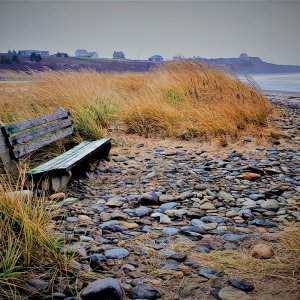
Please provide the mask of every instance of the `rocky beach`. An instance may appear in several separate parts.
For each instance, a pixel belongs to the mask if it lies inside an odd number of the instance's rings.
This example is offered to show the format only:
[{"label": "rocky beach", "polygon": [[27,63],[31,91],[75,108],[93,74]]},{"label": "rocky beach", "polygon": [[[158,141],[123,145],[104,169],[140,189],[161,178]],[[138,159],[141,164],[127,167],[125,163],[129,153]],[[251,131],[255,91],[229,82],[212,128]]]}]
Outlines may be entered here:
[{"label": "rocky beach", "polygon": [[[71,281],[66,289],[62,283],[54,283],[52,297],[45,294],[43,299],[131,299],[264,299],[299,299],[299,275],[280,268],[287,258],[287,251],[280,242],[285,229],[300,225],[300,139],[299,135],[300,117],[300,98],[273,94],[268,96],[274,104],[276,113],[271,121],[281,132],[268,140],[247,137],[239,142],[231,143],[225,148],[216,143],[192,139],[185,141],[166,139],[149,139],[128,135],[122,146],[114,146],[108,159],[94,162],[84,178],[73,179],[67,194],[53,194],[50,199],[61,204],[60,214],[55,220],[55,226],[61,228],[60,239],[64,244],[60,252],[69,254],[73,257],[68,271]],[[50,284],[45,278],[28,283],[33,292],[42,290]]]}]

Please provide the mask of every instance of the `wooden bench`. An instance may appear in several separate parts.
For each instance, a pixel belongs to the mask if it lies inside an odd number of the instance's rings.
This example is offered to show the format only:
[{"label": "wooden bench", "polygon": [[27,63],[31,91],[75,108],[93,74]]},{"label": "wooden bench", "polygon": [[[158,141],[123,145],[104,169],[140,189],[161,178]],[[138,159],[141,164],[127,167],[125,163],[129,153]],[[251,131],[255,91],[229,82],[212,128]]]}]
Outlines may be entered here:
[{"label": "wooden bench", "polygon": [[[74,130],[73,121],[69,111],[59,107],[54,113],[18,123],[5,125],[1,122],[0,141],[0,156],[3,162],[6,171],[13,175],[19,175],[18,160],[25,155],[37,150],[43,147],[73,134]],[[56,191],[64,189],[68,183],[72,175],[71,170],[79,166],[83,162],[95,155],[102,157],[108,156],[111,146],[111,138],[103,138],[95,141],[85,141],[59,156],[52,159],[28,171],[28,178],[37,184],[45,190],[51,189]]]}]

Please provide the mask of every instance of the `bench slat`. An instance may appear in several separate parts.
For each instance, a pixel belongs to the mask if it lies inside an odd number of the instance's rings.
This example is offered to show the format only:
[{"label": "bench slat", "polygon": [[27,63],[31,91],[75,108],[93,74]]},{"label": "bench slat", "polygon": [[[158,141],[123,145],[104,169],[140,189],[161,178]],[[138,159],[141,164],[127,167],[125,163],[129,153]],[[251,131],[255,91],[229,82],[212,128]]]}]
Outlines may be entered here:
[{"label": "bench slat", "polygon": [[85,148],[80,150],[78,154],[75,156],[70,156],[70,159],[67,159],[57,166],[56,167],[57,170],[61,169],[62,170],[68,170],[78,164],[84,159],[85,159],[90,156],[94,153],[101,147],[108,143],[112,139],[108,138],[102,138],[102,139],[91,142]]},{"label": "bench slat", "polygon": [[54,113],[40,117],[33,119],[14,124],[10,124],[5,126],[1,128],[5,136],[8,136],[12,134],[38,126],[44,124],[57,120],[62,119],[68,117],[69,113],[70,112],[62,108],[58,108]]},{"label": "bench slat", "polygon": [[76,155],[77,150],[78,151],[90,143],[89,141],[85,141],[64,153],[42,164],[33,169],[32,169],[27,173],[34,174],[47,172],[52,169],[55,168],[55,165],[60,163],[66,159],[71,155]]},{"label": "bench slat", "polygon": [[7,138],[11,146],[26,142],[33,139],[51,132],[71,126],[74,122],[70,119],[66,119],[59,121],[56,123],[47,125],[42,127],[36,128],[31,131],[24,132],[15,136],[11,136]]},{"label": "bench slat", "polygon": [[79,164],[82,160],[87,158],[96,152],[98,149],[107,144],[112,140],[109,138],[105,138],[91,142],[84,142],[78,145],[70,150],[55,158],[33,169],[28,172],[29,174],[34,175],[41,173],[44,173],[57,170],[61,170],[68,171],[75,166]]},{"label": "bench slat", "polygon": [[72,134],[74,130],[73,126],[72,126],[54,133],[50,135],[40,139],[34,142],[29,143],[17,148],[12,148],[12,152],[15,158],[17,159],[31,152],[41,148],[44,146],[61,139]]}]

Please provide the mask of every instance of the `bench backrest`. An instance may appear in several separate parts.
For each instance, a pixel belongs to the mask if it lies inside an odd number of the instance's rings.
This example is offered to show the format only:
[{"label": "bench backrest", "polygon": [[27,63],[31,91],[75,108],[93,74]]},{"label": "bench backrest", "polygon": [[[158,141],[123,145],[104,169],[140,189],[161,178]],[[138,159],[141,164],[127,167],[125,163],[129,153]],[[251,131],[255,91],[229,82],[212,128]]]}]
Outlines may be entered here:
[{"label": "bench backrest", "polygon": [[19,123],[6,125],[1,127],[2,135],[4,136],[5,142],[10,152],[14,159],[18,159],[23,156],[29,153],[39,149],[53,142],[61,139],[74,133],[73,121],[68,110],[61,108],[57,108],[52,114],[46,115],[33,119],[24,121]]}]

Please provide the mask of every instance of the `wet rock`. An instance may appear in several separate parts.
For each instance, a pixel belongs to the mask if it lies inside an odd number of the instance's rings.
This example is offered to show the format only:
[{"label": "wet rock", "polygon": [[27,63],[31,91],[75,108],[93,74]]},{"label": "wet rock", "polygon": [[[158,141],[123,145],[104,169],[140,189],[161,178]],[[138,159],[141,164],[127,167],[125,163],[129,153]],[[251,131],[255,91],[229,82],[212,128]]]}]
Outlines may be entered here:
[{"label": "wet rock", "polygon": [[200,220],[203,222],[214,223],[224,223],[229,221],[230,219],[227,217],[210,216],[204,216],[203,218],[202,216]]},{"label": "wet rock", "polygon": [[103,211],[100,215],[100,220],[104,222],[110,221],[111,219],[111,214],[104,212]]},{"label": "wet rock", "polygon": [[269,199],[271,200],[267,200],[261,203],[260,206],[262,208],[269,210],[274,210],[278,209],[279,205],[278,201],[273,199]]},{"label": "wet rock", "polygon": [[221,199],[219,198],[223,199],[223,201],[227,202],[235,199],[233,197],[231,194],[224,191],[220,191],[218,195],[219,199]]},{"label": "wet rock", "polygon": [[210,251],[210,248],[203,246],[197,246],[193,248],[194,251],[202,253],[210,253],[211,249]]},{"label": "wet rock", "polygon": [[163,203],[172,202],[175,198],[174,196],[170,195],[163,195],[159,196],[159,201]]},{"label": "wet rock", "polygon": [[151,208],[140,206],[142,207],[140,207],[135,210],[135,215],[139,217],[148,216],[152,213],[152,209],[149,209]]},{"label": "wet rock", "polygon": [[186,287],[184,287],[180,292],[180,296],[183,298],[188,298],[190,295],[192,291],[190,287],[188,286]]},{"label": "wet rock", "polygon": [[144,205],[158,205],[159,203],[159,197],[157,193],[153,192],[148,192],[150,193],[145,193],[139,198],[139,202]]},{"label": "wet rock", "polygon": [[241,235],[233,233],[227,233],[223,235],[222,238],[223,239],[226,241],[233,242],[238,242],[244,240],[245,237]]},{"label": "wet rock", "polygon": [[63,200],[63,204],[66,205],[78,202],[79,201],[78,198],[72,197],[71,198],[67,198]]},{"label": "wet rock", "polygon": [[121,199],[117,197],[115,198],[109,199],[106,203],[107,206],[112,207],[122,207],[124,204],[125,203],[123,199],[122,201]]},{"label": "wet rock", "polygon": [[136,223],[129,223],[124,221],[120,221],[120,225],[125,227],[129,229],[134,229],[139,227],[140,226]]},{"label": "wet rock", "polygon": [[176,235],[179,231],[177,228],[169,227],[164,227],[162,232],[167,235]]},{"label": "wet rock", "polygon": [[80,222],[91,224],[93,224],[91,217],[90,217],[86,215],[79,215],[78,217]]},{"label": "wet rock", "polygon": [[272,228],[270,227],[277,227],[277,224],[273,222],[266,221],[261,219],[255,219],[251,221],[250,224],[251,225],[253,225],[266,227]]},{"label": "wet rock", "polygon": [[251,300],[251,298],[249,295],[242,291],[235,289],[231,287],[225,287],[220,290],[218,295],[220,299],[225,300]]},{"label": "wet rock", "polygon": [[130,255],[128,250],[124,248],[117,247],[115,248],[109,249],[104,251],[104,256],[109,259],[119,259],[124,258]]},{"label": "wet rock", "polygon": [[113,226],[118,225],[119,225],[120,222],[116,220],[113,220],[105,222],[101,224],[100,223],[100,228],[103,229],[108,229]]},{"label": "wet rock", "polygon": [[255,180],[260,179],[261,175],[260,177],[260,174],[248,172],[246,173],[244,173],[238,176],[237,177],[237,178],[245,180]]},{"label": "wet rock", "polygon": [[205,268],[201,268],[199,271],[199,275],[205,277],[209,279],[213,279],[222,278],[224,277],[224,272],[220,271],[212,270],[214,269]]},{"label": "wet rock", "polygon": [[79,237],[80,241],[83,242],[94,242],[94,239],[91,237],[82,235],[80,236]]},{"label": "wet rock", "polygon": [[107,169],[104,171],[108,173],[115,174],[122,173],[122,170],[119,168],[113,168],[111,167]]},{"label": "wet rock", "polygon": [[190,191],[185,191],[187,192],[183,192],[177,197],[179,200],[183,200],[188,199],[193,197],[193,193]]},{"label": "wet rock", "polygon": [[168,224],[172,223],[171,219],[166,215],[162,214],[160,217],[160,223],[163,224]]},{"label": "wet rock", "polygon": [[185,226],[180,229],[180,233],[181,233],[185,235],[191,236],[202,237],[202,234],[204,234],[207,232],[198,226]]},{"label": "wet rock", "polygon": [[67,222],[72,223],[79,222],[79,218],[77,217],[67,217],[66,220]]},{"label": "wet rock", "polygon": [[155,177],[156,176],[156,172],[150,172],[152,173],[148,173],[145,177],[145,179],[151,179]]},{"label": "wet rock", "polygon": [[27,280],[27,284],[28,284],[30,288],[33,288],[39,291],[43,290],[47,288],[49,283],[48,282],[41,279],[32,279],[28,281]]},{"label": "wet rock", "polygon": [[185,253],[177,253],[177,252],[173,254],[170,256],[170,258],[175,260],[179,262],[182,262],[186,260],[187,256]]},{"label": "wet rock", "polygon": [[130,291],[130,295],[129,295],[131,299],[157,299],[161,297],[162,295],[160,291],[157,288],[143,285],[139,285],[135,287]]},{"label": "wet rock", "polygon": [[258,244],[254,246],[251,252],[251,255],[256,258],[263,259],[267,259],[271,258],[274,254],[274,250],[273,249],[270,245],[264,244]]},{"label": "wet rock", "polygon": [[204,222],[199,219],[192,219],[190,223],[192,226],[203,226],[204,224]]},{"label": "wet rock", "polygon": [[212,210],[216,209],[214,205],[215,204],[213,204],[209,202],[205,202],[204,204],[200,205],[200,209],[207,210]]},{"label": "wet rock", "polygon": [[220,300],[218,299],[222,299],[219,297],[219,293],[221,289],[220,287],[215,287],[217,288],[212,288],[211,292],[210,290],[210,295],[214,297],[214,298]]},{"label": "wet rock", "polygon": [[165,269],[177,271],[180,271],[180,266],[179,262],[170,259],[166,262],[161,263],[159,266],[160,268]]},{"label": "wet rock", "polygon": [[90,264],[90,267],[94,270],[101,270],[105,269],[103,267],[105,260],[106,262],[106,257],[102,254],[94,254],[90,256],[89,255],[88,260]]},{"label": "wet rock", "polygon": [[113,157],[112,160],[116,162],[124,162],[128,161],[128,158],[119,156],[115,157]]},{"label": "wet rock", "polygon": [[120,300],[124,300],[125,298],[124,292],[122,287],[117,279],[111,278],[107,278],[105,279],[99,279],[93,282],[83,289],[80,295],[83,300],[95,300],[99,299]]},{"label": "wet rock", "polygon": [[159,250],[159,254],[166,258],[168,258],[172,255],[176,253],[174,250],[168,248],[164,248],[164,249]]},{"label": "wet rock", "polygon": [[59,193],[56,193],[49,196],[49,200],[62,200],[66,198],[66,197],[65,193],[61,193],[63,192]]},{"label": "wet rock", "polygon": [[170,210],[179,205],[179,203],[173,202],[167,202],[169,203],[165,203],[160,206],[160,209],[164,212],[168,210]]},{"label": "wet rock", "polygon": [[257,205],[255,201],[250,199],[249,199],[242,203],[243,206],[247,208],[255,208]]},{"label": "wet rock", "polygon": [[246,292],[250,292],[254,290],[254,286],[249,282],[244,280],[240,280],[232,278],[229,278],[228,281],[229,284],[234,287],[241,290]]}]

